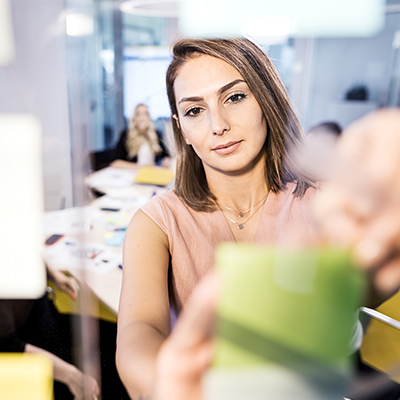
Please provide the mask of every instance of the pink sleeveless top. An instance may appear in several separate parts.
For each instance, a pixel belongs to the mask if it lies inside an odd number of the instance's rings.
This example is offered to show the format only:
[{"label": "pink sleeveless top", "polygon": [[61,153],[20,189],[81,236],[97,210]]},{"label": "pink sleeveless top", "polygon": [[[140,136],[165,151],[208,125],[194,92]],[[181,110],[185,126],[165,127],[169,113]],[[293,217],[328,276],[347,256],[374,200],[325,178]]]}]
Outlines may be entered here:
[{"label": "pink sleeveless top", "polygon": [[[172,190],[154,197],[141,208],[168,236],[171,259],[171,278],[174,302],[178,313],[186,302],[196,284],[213,267],[215,247],[222,242],[235,242],[231,229],[223,214],[219,209],[211,213],[194,211],[190,208]],[[311,202],[315,193],[315,189],[309,188],[303,198],[295,198],[292,193],[295,188],[295,184],[288,184],[286,189],[276,194],[270,192],[263,209],[255,239],[255,243],[269,243],[291,245],[305,245],[315,243],[316,237],[311,219]]]}]

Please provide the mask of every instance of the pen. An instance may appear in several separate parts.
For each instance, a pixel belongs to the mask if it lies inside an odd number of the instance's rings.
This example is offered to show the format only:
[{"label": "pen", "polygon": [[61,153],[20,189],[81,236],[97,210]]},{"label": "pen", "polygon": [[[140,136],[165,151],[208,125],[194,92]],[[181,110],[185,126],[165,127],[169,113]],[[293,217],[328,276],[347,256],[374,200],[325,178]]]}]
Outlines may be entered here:
[{"label": "pen", "polygon": [[361,307],[360,310],[362,312],[370,317],[374,318],[392,327],[400,330],[400,323],[399,321],[379,312],[375,310],[365,307]]},{"label": "pen", "polygon": [[121,269],[123,269],[123,266],[120,264],[117,266]]}]

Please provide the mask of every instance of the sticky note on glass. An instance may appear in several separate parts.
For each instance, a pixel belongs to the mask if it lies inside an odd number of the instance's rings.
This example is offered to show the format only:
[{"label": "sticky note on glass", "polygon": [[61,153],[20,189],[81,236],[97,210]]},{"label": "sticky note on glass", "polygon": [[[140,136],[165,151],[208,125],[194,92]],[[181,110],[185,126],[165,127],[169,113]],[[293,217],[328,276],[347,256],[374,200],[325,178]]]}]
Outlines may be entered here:
[{"label": "sticky note on glass", "polygon": [[46,283],[46,272],[41,252],[44,241],[44,237],[42,229],[44,205],[43,196],[43,185],[41,128],[39,121],[31,115],[15,114],[0,114],[0,185],[1,189],[0,204],[0,219],[1,223],[0,238],[0,298],[37,298],[44,294]]},{"label": "sticky note on glass", "polygon": [[13,31],[12,22],[11,5],[9,0],[0,0],[0,66],[6,65],[12,62],[15,54],[15,47]]},{"label": "sticky note on glass", "polygon": [[218,306],[217,341],[214,367],[233,367],[258,365],[267,363],[292,364],[301,359],[317,360],[330,363],[340,362],[346,359],[350,353],[350,343],[355,331],[357,320],[357,309],[362,301],[365,285],[364,275],[352,267],[348,252],[328,248],[298,249],[264,247],[241,244],[223,244],[216,251],[216,268],[222,279],[222,291]]},{"label": "sticky note on glass", "polygon": [[198,2],[191,0],[182,0],[180,10],[180,25],[184,36],[207,37],[216,37],[249,36],[253,37],[274,36],[292,36],[306,37],[311,36],[334,37],[371,36],[377,34],[384,26],[384,8],[386,4],[385,0],[279,0],[245,0],[205,0]]},{"label": "sticky note on glass", "polygon": [[174,171],[168,168],[161,167],[145,166],[146,167],[141,167],[139,171],[134,180],[139,183],[150,184],[160,186],[165,186],[169,184],[173,181],[174,177]]},{"label": "sticky note on glass", "polygon": [[1,396],[2,400],[30,399],[31,400],[49,400],[53,399],[53,366],[51,360],[45,356],[37,354],[26,354],[16,353],[10,354],[4,353],[0,355],[0,380]]}]

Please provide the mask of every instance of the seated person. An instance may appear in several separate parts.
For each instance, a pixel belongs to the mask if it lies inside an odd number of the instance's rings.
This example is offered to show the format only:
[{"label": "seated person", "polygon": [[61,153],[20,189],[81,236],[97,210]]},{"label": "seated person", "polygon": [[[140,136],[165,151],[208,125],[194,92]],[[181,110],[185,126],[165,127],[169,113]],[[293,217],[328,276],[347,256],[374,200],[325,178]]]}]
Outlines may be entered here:
[{"label": "seated person", "polygon": [[149,165],[160,164],[165,167],[170,166],[170,157],[163,141],[161,132],[155,130],[153,123],[151,120],[147,105],[139,104],[135,109],[133,117],[129,122],[128,129],[122,132],[114,154],[115,160],[109,165],[113,167],[126,168],[136,167],[139,165]]},{"label": "seated person", "polygon": [[307,135],[313,135],[311,136],[322,134],[327,134],[331,135],[336,139],[341,135],[342,131],[342,129],[338,123],[331,121],[326,121],[313,126],[310,128]]},{"label": "seated person", "polygon": [[[80,400],[85,398],[96,399],[101,394],[101,399],[125,399],[129,398],[118,377],[114,361],[116,328],[114,324],[100,320],[99,335],[100,359],[101,363],[101,385],[91,376],[84,374],[76,365],[77,357],[73,331],[81,321],[79,316],[73,316],[59,313],[47,294],[38,299],[0,299],[0,352],[24,353],[35,353],[47,356],[53,362],[54,394],[55,400],[73,399]],[[79,292],[79,286],[75,278],[66,275],[62,272],[47,267],[49,278],[55,281],[57,288],[69,294],[75,300]],[[84,397],[83,390],[84,385],[89,397]],[[98,323],[97,319],[93,323]]]},{"label": "seated person", "polygon": [[[21,352],[41,354],[50,358],[53,363],[53,374],[55,382],[54,393],[56,400],[72,398],[83,399],[83,372],[72,364],[72,340],[68,317],[58,313],[46,294],[38,299],[14,299],[0,300],[0,352]],[[75,279],[57,271],[52,275],[53,270],[48,270],[51,277],[59,288],[67,292],[74,298],[78,295],[79,286]],[[99,385],[93,377],[86,376],[86,383],[94,399],[100,392]]]}]

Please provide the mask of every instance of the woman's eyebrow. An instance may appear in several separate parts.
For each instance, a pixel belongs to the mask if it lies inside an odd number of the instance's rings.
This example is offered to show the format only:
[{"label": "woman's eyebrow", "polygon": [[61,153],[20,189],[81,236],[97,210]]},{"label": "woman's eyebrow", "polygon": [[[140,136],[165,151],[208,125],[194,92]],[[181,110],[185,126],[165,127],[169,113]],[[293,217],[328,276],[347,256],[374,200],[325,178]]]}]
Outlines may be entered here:
[{"label": "woman's eyebrow", "polygon": [[239,83],[247,83],[243,80],[241,79],[237,79],[225,85],[218,90],[217,94],[220,95],[234,86]]},{"label": "woman's eyebrow", "polygon": [[179,104],[181,104],[183,102],[192,102],[201,101],[204,99],[201,97],[187,97],[180,99],[178,103]]},{"label": "woman's eyebrow", "polygon": [[[217,94],[220,95],[234,86],[239,83],[247,83],[243,80],[241,79],[237,79],[225,85],[218,90]],[[193,97],[185,97],[179,100],[178,104],[180,104],[183,102],[193,102],[202,101],[204,100],[203,97],[195,96]]]}]

